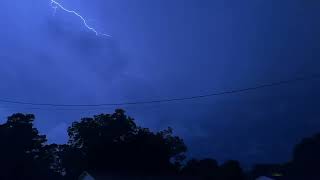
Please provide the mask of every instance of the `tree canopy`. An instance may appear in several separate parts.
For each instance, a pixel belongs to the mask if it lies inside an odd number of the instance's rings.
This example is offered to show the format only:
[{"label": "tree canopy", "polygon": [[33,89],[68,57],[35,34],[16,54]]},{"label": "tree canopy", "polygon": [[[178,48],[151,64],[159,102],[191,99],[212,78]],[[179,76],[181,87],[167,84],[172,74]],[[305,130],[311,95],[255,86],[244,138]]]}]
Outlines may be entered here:
[{"label": "tree canopy", "polygon": [[49,152],[50,146],[45,145],[47,140],[45,135],[40,135],[37,129],[33,127],[33,122],[35,118],[34,115],[28,114],[14,114],[9,117],[6,123],[0,125],[0,172],[0,179],[48,179],[57,177],[59,175],[55,172],[54,168],[50,168],[50,164],[53,163],[53,155]]},{"label": "tree canopy", "polygon": [[124,110],[118,109],[113,114],[102,114],[81,119],[72,123],[68,130],[69,140],[67,144],[48,144],[45,135],[40,134],[34,124],[35,116],[31,114],[24,114],[18,113],[8,117],[7,121],[0,125],[0,180],[16,180],[29,179],[33,180],[54,179],[63,180],[76,179],[85,171],[92,173],[112,175],[122,175],[139,177],[144,176],[153,176],[194,177],[205,180],[236,180],[253,179],[262,175],[284,180],[306,179],[313,180],[318,180],[320,176],[320,133],[312,137],[303,139],[300,143],[295,146],[292,160],[281,164],[260,164],[255,166],[253,170],[246,176],[238,161],[231,160],[220,164],[215,159],[190,159],[186,161],[187,148],[183,140],[174,134],[171,127],[161,131],[155,132],[137,125],[132,117],[127,116]]},{"label": "tree canopy", "polygon": [[148,129],[137,126],[132,118],[126,116],[123,110],[116,110],[116,112],[112,114],[102,114],[95,116],[92,118],[84,118],[79,122],[74,122],[68,129],[68,133],[70,138],[69,143],[71,148],[80,150],[86,165],[85,169],[96,171],[129,173],[172,173],[179,168],[184,157],[184,154],[187,149],[182,139],[176,136],[174,136],[171,127],[166,130],[154,133]]}]

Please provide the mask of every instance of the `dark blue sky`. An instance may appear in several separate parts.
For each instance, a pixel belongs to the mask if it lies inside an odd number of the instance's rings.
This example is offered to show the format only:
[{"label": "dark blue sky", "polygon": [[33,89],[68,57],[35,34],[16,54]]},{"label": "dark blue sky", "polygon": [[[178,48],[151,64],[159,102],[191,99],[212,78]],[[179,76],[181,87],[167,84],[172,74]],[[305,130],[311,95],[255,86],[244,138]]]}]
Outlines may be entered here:
[{"label": "dark blue sky", "polygon": [[[190,96],[245,87],[307,75],[319,72],[320,42],[320,3],[314,0],[260,0],[200,0],[71,0],[61,2],[65,7],[76,10],[88,19],[88,23],[102,32],[112,34],[113,38],[101,38],[88,31],[77,17],[58,9],[54,17],[49,0],[33,0],[32,3],[13,0],[0,1],[1,9],[0,50],[1,64],[0,69],[1,99],[7,99],[39,103],[82,104],[108,103]],[[320,131],[319,80],[308,81],[243,93],[190,101],[149,105],[122,107],[141,125],[157,130],[170,126],[188,143],[190,155],[197,157],[211,157],[219,160],[238,159],[244,163],[285,161],[290,157],[291,149],[301,138]],[[108,107],[96,110],[84,111],[73,111],[51,110],[45,107],[41,110],[33,109],[24,109],[29,107],[1,103],[0,108],[0,115],[3,121],[13,112],[26,112],[35,113],[37,117],[36,124],[40,131],[47,134],[50,142],[66,143],[66,129],[72,121],[101,112],[111,113],[115,107]]]}]

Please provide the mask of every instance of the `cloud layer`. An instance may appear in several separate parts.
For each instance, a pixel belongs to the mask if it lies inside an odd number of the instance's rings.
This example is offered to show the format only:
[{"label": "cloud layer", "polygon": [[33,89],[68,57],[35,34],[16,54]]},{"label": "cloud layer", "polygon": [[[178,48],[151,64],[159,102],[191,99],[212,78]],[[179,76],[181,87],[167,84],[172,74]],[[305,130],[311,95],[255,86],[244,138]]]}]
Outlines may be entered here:
[{"label": "cloud layer", "polygon": [[[73,7],[81,12],[91,20],[92,25],[113,35],[112,39],[99,38],[87,31],[75,16],[58,11],[54,17],[49,2],[37,0],[31,4],[12,1],[0,2],[4,10],[0,12],[3,27],[0,31],[1,64],[0,68],[1,98],[28,101],[39,103],[43,102],[77,104],[120,102],[188,96],[251,86],[261,83],[285,79],[316,72],[319,68],[319,13],[312,2],[298,1],[266,2],[248,1],[204,1],[178,0],[173,2],[168,0],[140,1],[123,0],[66,2],[66,6]],[[320,115],[317,111],[320,87],[317,80],[305,82],[251,92],[186,102],[124,107],[131,116],[135,117],[138,123],[153,129],[159,129],[171,126],[184,138],[190,147],[190,154],[199,157],[208,156],[220,159],[239,159],[246,163],[261,161],[277,161],[286,160],[293,145],[302,137],[320,130],[318,120]],[[37,125],[41,131],[48,134],[51,142],[65,142],[67,137],[64,132],[68,124],[83,117],[102,112],[112,112],[115,107],[89,111],[60,111],[25,109],[29,107],[1,104],[1,115],[2,119],[14,112],[32,112],[37,114]]]}]

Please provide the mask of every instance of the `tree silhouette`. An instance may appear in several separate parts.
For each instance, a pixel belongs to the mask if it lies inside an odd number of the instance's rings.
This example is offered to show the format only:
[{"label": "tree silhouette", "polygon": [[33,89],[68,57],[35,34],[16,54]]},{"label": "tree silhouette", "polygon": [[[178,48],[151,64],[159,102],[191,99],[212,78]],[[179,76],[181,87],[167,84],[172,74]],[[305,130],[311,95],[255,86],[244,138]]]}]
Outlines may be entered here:
[{"label": "tree silhouette", "polygon": [[305,179],[312,180],[320,180],[320,134],[317,134],[312,137],[308,138],[304,138],[301,142],[296,145],[293,151],[293,157],[291,161],[281,164],[261,164],[254,167],[251,173],[252,178],[263,175],[271,177],[275,179],[286,180],[301,180]]},{"label": "tree silhouette", "polygon": [[0,125],[0,178],[5,180],[10,179],[20,180],[21,179],[48,179],[53,178],[57,179],[59,175],[52,167],[51,169],[51,164],[53,159],[52,155],[48,150],[48,146],[45,146],[46,138],[44,135],[40,135],[37,129],[33,127],[34,115],[28,114],[14,114],[10,116],[5,124]]},{"label": "tree silhouette", "polygon": [[189,160],[182,170],[182,174],[185,176],[197,177],[202,179],[205,180],[244,180],[245,178],[244,172],[242,170],[239,163],[237,161],[231,160],[226,162],[220,166],[218,164],[216,160],[210,159],[204,159],[200,160],[193,159]]},{"label": "tree silhouette", "polygon": [[[35,117],[31,114],[14,114],[8,118],[6,122],[0,125],[0,180],[22,180],[26,179],[37,180],[49,179],[62,180],[77,179],[82,172],[88,171],[92,174],[100,174],[109,176],[134,176],[138,177],[149,176],[171,176],[177,178],[211,180],[242,180],[247,179],[238,161],[228,161],[219,166],[216,160],[210,159],[197,160],[193,158],[183,165],[187,149],[182,139],[174,135],[171,128],[157,132],[153,132],[148,129],[136,125],[133,118],[127,116],[123,110],[118,109],[112,114],[103,114],[97,115],[92,118],[83,118],[78,122],[74,122],[68,129],[69,141],[67,145],[47,144],[46,135],[40,135],[34,124]],[[303,139],[300,143],[295,146],[292,160],[282,164],[257,164],[247,176],[252,179],[263,175],[282,180],[299,180],[303,179],[314,180],[320,180],[320,133],[312,137]]]},{"label": "tree silhouette", "polygon": [[79,167],[81,169],[86,169],[90,171],[120,174],[134,174],[138,175],[145,174],[169,174],[178,171],[180,165],[186,151],[186,147],[181,138],[172,135],[172,129],[169,128],[166,130],[155,133],[151,132],[149,129],[138,127],[132,118],[126,116],[123,110],[118,109],[112,114],[103,114],[95,116],[92,118],[84,118],[79,122],[74,122],[71,127],[68,128],[69,140],[69,144],[71,149],[79,151],[79,159],[83,159],[85,166]]},{"label": "tree silhouette", "polygon": [[201,160],[191,159],[191,161],[190,159],[182,170],[182,174],[185,176],[198,177],[200,177],[204,179],[217,179],[219,176],[219,167],[217,161],[212,159],[205,159]]},{"label": "tree silhouette", "polygon": [[245,176],[241,167],[238,161],[231,160],[226,162],[220,167],[220,177],[218,177],[222,180],[244,180],[245,178]]},{"label": "tree silhouette", "polygon": [[290,165],[289,174],[291,179],[304,179],[315,180],[320,179],[320,134],[317,134],[312,137],[308,138],[304,138],[300,143],[295,146],[293,154],[293,159],[291,163],[290,161]]}]

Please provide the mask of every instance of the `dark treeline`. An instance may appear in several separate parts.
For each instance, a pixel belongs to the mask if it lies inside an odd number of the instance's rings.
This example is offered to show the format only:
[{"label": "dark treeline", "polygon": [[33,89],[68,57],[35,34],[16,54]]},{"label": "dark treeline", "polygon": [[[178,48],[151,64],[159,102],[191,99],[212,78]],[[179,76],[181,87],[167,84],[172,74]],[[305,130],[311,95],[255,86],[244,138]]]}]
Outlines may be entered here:
[{"label": "dark treeline", "polygon": [[250,172],[244,172],[237,161],[231,160],[219,165],[215,159],[195,159],[187,160],[186,156],[187,148],[182,139],[174,135],[171,128],[157,132],[152,132],[148,129],[138,126],[133,119],[125,115],[124,111],[119,109],[112,114],[102,114],[89,118],[83,118],[79,121],[73,123],[68,129],[69,140],[67,144],[60,145],[47,143],[46,136],[40,134],[34,126],[35,116],[30,114],[14,114],[8,118],[7,122],[0,126],[0,180],[23,180],[27,179],[34,180],[52,179],[59,180],[76,179],[85,171],[91,174],[102,174],[110,176],[143,177],[166,177],[189,178],[209,180],[238,180],[255,179],[260,176],[266,176],[274,179],[295,180],[307,179],[312,180],[320,179],[320,135],[305,139],[294,148],[292,160],[282,164],[261,164],[254,166]]}]

